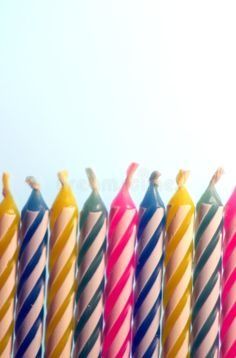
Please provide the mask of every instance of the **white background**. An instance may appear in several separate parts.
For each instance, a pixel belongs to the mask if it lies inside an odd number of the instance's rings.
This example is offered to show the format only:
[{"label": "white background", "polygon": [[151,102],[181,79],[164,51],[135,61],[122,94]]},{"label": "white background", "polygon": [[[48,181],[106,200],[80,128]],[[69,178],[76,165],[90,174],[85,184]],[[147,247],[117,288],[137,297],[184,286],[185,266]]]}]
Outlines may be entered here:
[{"label": "white background", "polygon": [[84,171],[85,167],[92,166],[100,180],[103,197],[108,206],[114,196],[130,161],[140,162],[140,168],[136,177],[138,182],[133,188],[133,196],[138,204],[145,191],[148,177],[152,170],[157,169],[162,173],[161,193],[166,203],[175,189],[174,179],[179,168],[190,168],[189,190],[196,201],[202,193],[215,169],[221,164],[225,169],[225,174],[218,187],[223,201],[227,199],[236,182],[235,154],[236,80],[236,2],[211,0],[172,0],[98,0],[50,0],[31,1],[1,0],[0,5],[0,122],[1,127],[0,154],[0,171],[8,170],[12,177],[12,190],[19,206],[23,205],[30,193],[24,181],[25,175],[34,175],[40,181],[45,199],[50,206],[58,189],[56,172],[67,167],[80,208],[89,192]]}]

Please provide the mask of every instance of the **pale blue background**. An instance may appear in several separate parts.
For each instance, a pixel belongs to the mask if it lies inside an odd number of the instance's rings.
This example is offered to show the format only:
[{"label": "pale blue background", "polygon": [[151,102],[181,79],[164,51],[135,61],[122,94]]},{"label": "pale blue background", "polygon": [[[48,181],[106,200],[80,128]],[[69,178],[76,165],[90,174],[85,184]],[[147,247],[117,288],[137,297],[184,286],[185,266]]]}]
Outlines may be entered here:
[{"label": "pale blue background", "polygon": [[119,185],[129,163],[134,160],[141,164],[137,175],[138,183],[133,189],[134,197],[138,204],[143,195],[149,173],[153,168],[162,171],[161,193],[165,201],[171,196],[175,187],[174,180],[179,167],[191,169],[189,188],[195,200],[200,197],[217,165],[223,165],[226,173],[219,187],[219,192],[225,201],[236,183],[235,156],[236,80],[236,5],[235,1],[199,0],[158,0],[63,0],[1,0],[0,5],[0,159],[0,171],[7,170],[12,174],[12,190],[21,208],[30,193],[24,181],[25,175],[35,175],[40,182],[46,201],[51,204],[58,189],[56,174],[59,169],[68,168],[76,196],[81,207],[89,192],[84,171],[85,166],[92,166],[99,177],[105,202],[109,205]]}]

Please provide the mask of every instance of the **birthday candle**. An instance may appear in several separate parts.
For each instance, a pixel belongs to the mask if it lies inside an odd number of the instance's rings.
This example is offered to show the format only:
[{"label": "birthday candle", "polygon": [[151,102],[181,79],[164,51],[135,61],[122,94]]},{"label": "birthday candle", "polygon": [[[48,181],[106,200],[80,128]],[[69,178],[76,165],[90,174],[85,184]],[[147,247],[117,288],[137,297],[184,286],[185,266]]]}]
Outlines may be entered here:
[{"label": "birthday candle", "polygon": [[167,214],[166,229],[166,246],[164,263],[165,267],[164,294],[163,300],[164,306],[163,341],[163,357],[170,357],[181,358],[189,356],[190,331],[191,317],[192,261],[193,237],[194,209],[194,204],[185,186],[189,172],[180,170],[177,179],[178,190],[169,202]]},{"label": "birthday candle", "polygon": [[77,251],[77,236],[78,210],[76,201],[67,180],[67,172],[60,172],[58,176],[62,186],[54,203],[50,212],[50,222],[51,234],[50,238],[49,271],[48,296],[47,305],[48,309],[47,314],[46,343],[46,357],[54,358],[63,357],[70,357],[72,348],[74,321],[73,315],[74,313],[74,303],[76,283],[75,274]]},{"label": "birthday candle", "polygon": [[192,339],[191,356],[196,358],[207,357],[219,357],[219,330],[220,308],[220,296],[221,264],[222,234],[223,206],[219,197],[215,189],[215,185],[222,174],[222,169],[220,168],[215,173],[206,191],[205,191],[197,205],[196,232],[194,243],[195,248],[193,278],[193,301],[192,324]]},{"label": "birthday candle", "polygon": [[165,222],[165,208],[158,191],[158,179],[160,175],[158,172],[153,172],[150,178],[150,185],[141,204],[139,215],[139,219],[137,239],[137,264],[135,273],[136,279],[135,295],[134,316],[133,353],[133,357],[158,357],[160,350],[160,322],[161,312],[162,290],[162,275],[163,253],[163,237]]},{"label": "birthday candle", "polygon": [[108,244],[107,263],[107,267],[106,271],[107,279],[105,295],[105,312],[104,310],[105,323],[103,349],[103,357],[109,358],[120,357],[126,358],[130,356],[131,346],[131,326],[133,295],[133,283],[135,258],[134,254],[136,231],[137,221],[138,217],[136,208],[134,203],[130,196],[129,191],[133,174],[138,165],[134,163],[128,168],[127,177],[119,193],[112,203],[109,219]]},{"label": "birthday candle", "polygon": [[224,226],[223,256],[223,269],[222,292],[222,315],[221,338],[221,356],[224,358],[236,357],[236,187],[225,207]]},{"label": "birthday candle", "polygon": [[101,354],[103,315],[103,298],[105,274],[105,254],[106,242],[107,212],[105,206],[99,194],[97,181],[95,175],[91,169],[87,169],[87,173],[92,190],[91,194],[85,203],[80,218],[80,234],[79,245],[78,268],[78,288],[76,296],[77,308],[77,320],[74,338],[75,338],[75,357],[99,357]]},{"label": "birthday candle", "polygon": [[26,182],[32,187],[32,192],[21,214],[21,231],[18,270],[17,301],[15,331],[15,347],[14,358],[42,357],[44,322],[44,306],[45,290],[46,268],[47,243],[48,235],[48,209],[41,195],[38,184],[33,177],[27,177]]},{"label": "birthday candle", "polygon": [[3,194],[4,198],[0,205],[0,358],[10,358],[12,350],[12,342],[14,327],[14,300],[16,288],[16,268],[18,248],[19,213],[9,188],[9,174],[5,173],[3,175]]}]

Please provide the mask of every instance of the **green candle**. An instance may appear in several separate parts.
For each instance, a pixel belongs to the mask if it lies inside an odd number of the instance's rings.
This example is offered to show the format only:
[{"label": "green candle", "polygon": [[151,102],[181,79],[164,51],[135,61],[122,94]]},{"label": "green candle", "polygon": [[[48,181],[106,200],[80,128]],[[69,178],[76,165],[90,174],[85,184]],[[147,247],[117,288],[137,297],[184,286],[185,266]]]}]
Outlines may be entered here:
[{"label": "green candle", "polygon": [[223,213],[223,205],[219,196],[215,188],[215,185],[222,175],[222,170],[220,167],[214,175],[208,187],[200,199],[197,205],[196,236],[195,234],[195,250],[193,280],[193,302],[192,325],[192,330],[193,342],[191,352],[191,357],[219,356],[219,344],[220,292],[221,270],[222,231]]},{"label": "green candle", "polygon": [[75,353],[76,357],[84,357],[90,356],[99,357],[101,352],[102,325],[103,319],[103,298],[105,274],[105,256],[106,240],[107,218],[107,211],[98,191],[98,185],[95,175],[91,169],[86,169],[92,192],[85,203],[81,213],[80,222],[79,254],[78,259],[78,288],[76,297],[77,307],[76,319],[77,319],[74,338],[75,340]]}]

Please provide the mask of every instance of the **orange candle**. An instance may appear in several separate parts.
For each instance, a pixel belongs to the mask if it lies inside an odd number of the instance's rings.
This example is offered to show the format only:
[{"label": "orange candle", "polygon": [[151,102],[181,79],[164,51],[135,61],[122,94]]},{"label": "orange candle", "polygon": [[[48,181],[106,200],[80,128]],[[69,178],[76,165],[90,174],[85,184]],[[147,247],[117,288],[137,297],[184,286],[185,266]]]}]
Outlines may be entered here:
[{"label": "orange candle", "polygon": [[165,267],[164,294],[164,312],[163,335],[163,356],[170,358],[181,358],[189,356],[190,344],[191,305],[192,277],[192,262],[193,240],[194,208],[193,202],[185,186],[186,181],[189,173],[181,170],[177,177],[177,181],[178,189],[170,201],[168,207],[166,225],[166,246],[164,263]]},{"label": "orange candle", "polygon": [[49,265],[48,305],[46,335],[46,357],[54,358],[63,357],[67,358],[71,357],[74,324],[74,305],[76,284],[75,275],[77,252],[77,238],[78,210],[76,201],[67,180],[67,172],[60,172],[58,176],[62,186],[58,195],[52,207],[50,214],[50,221],[51,233],[50,242]]},{"label": "orange candle", "polygon": [[3,194],[4,198],[0,205],[0,357],[5,358],[9,358],[11,357],[14,326],[14,301],[16,289],[16,270],[18,251],[18,233],[20,217],[19,213],[9,188],[9,174],[5,173],[3,175]]}]

